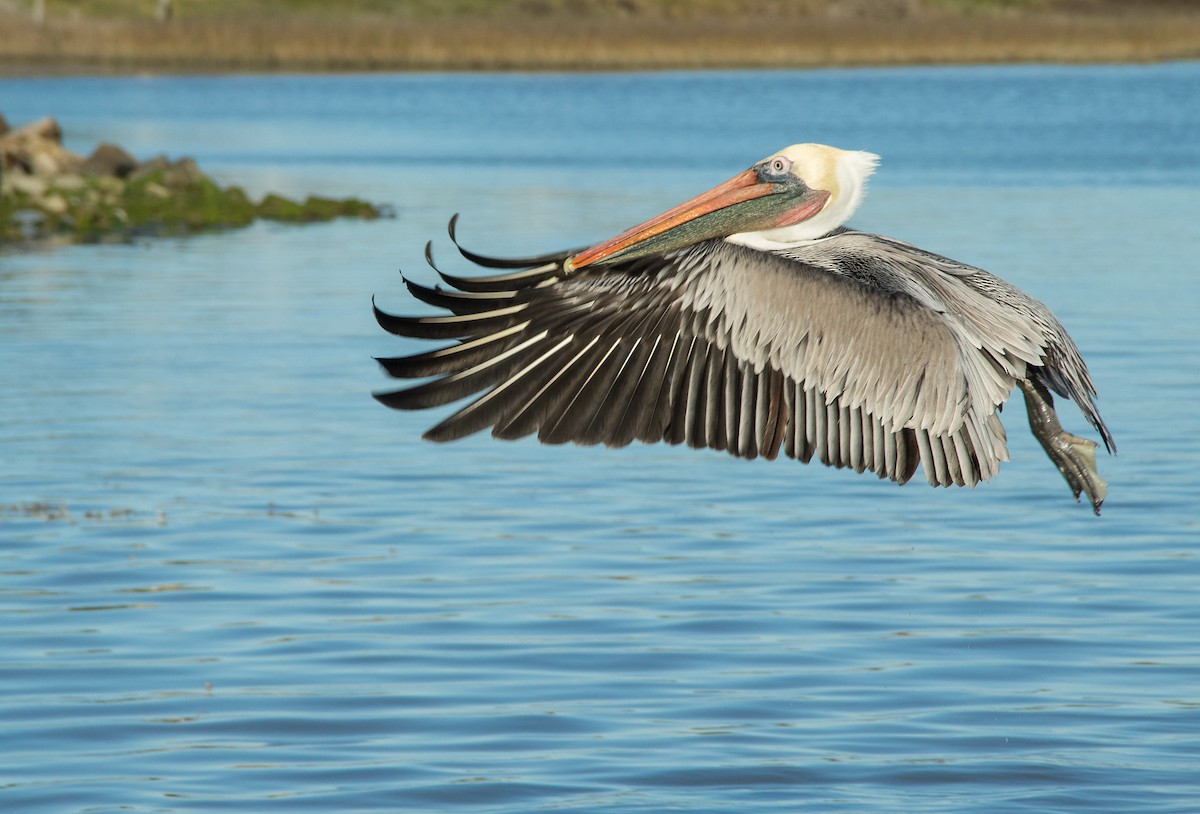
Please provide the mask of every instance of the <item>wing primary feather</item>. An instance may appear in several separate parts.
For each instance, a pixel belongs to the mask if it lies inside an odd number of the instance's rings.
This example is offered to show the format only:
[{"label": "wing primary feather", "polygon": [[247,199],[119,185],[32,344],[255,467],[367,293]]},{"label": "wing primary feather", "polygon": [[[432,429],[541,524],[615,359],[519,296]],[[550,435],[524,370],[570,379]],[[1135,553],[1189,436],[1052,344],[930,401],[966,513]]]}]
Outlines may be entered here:
[{"label": "wing primary feather", "polygon": [[661,355],[664,328],[669,329],[674,320],[675,308],[654,308],[650,313],[655,315],[652,326],[646,319],[634,331],[647,339],[640,341],[625,366],[632,372],[621,376],[606,400],[602,412],[597,415],[604,424],[598,429],[605,443],[614,446],[625,446],[636,437],[645,411],[651,408],[650,399],[657,396],[657,389],[661,384],[660,380],[647,381],[647,377],[654,365],[656,357]]},{"label": "wing primary feather", "polygon": [[687,364],[678,360],[683,338],[676,327],[671,334],[670,346],[667,351],[656,358],[653,369],[648,372],[645,380],[647,393],[645,410],[634,428],[634,437],[641,441],[650,443],[664,440],[671,418],[674,393],[673,383],[678,375],[678,368]]},{"label": "wing primary feather", "polygon": [[915,433],[922,467],[927,480],[933,486],[939,485],[939,481],[937,477],[935,464],[927,433],[923,430],[916,430]]},{"label": "wing primary feather", "polygon": [[553,353],[543,355],[527,368],[498,385],[481,406],[488,408],[488,415],[493,437],[510,440],[532,433],[536,428],[536,423],[531,426],[513,420],[530,407],[552,382],[561,380],[572,360],[578,356],[576,345],[580,344],[575,336],[567,336],[555,347]]},{"label": "wing primary feather", "polygon": [[605,392],[617,370],[613,360],[621,350],[622,340],[614,337],[608,345],[601,344],[597,350],[599,357],[586,373],[585,377],[570,399],[564,403],[539,434],[539,438],[547,443],[562,443],[579,440],[595,412],[597,392]]},{"label": "wing primary feather", "polygon": [[778,370],[768,367],[760,375],[760,384],[756,417],[756,439],[759,455],[771,461],[777,457],[785,435],[785,425],[790,412],[787,408],[784,392],[783,376]]},{"label": "wing primary feather", "polygon": [[864,472],[865,466],[863,451],[862,415],[858,407],[850,409],[848,415],[848,454],[847,463],[859,473]]},{"label": "wing primary feather", "polygon": [[554,347],[553,351],[531,361],[529,365],[501,383],[480,400],[479,408],[486,411],[487,420],[479,429],[491,425],[493,437],[504,439],[515,439],[531,433],[537,425],[526,429],[524,425],[514,424],[512,419],[526,409],[537,396],[544,392],[549,382],[557,380],[564,372],[564,366],[568,364],[579,343],[575,336],[566,336]]},{"label": "wing primary feather", "polygon": [[586,374],[587,368],[582,362],[601,339],[594,335],[568,360],[543,381],[539,389],[516,410],[500,419],[492,430],[496,438],[511,439],[523,437],[541,429],[545,425],[547,416],[559,408],[564,400],[571,397],[577,388],[578,381]]},{"label": "wing primary feather", "polygon": [[727,354],[723,368],[722,385],[722,413],[724,425],[724,433],[731,453],[740,454],[740,422],[743,381],[743,373],[733,354]]},{"label": "wing primary feather", "polygon": [[546,264],[512,274],[465,277],[438,271],[439,277],[447,284],[463,292],[480,293],[511,292],[535,287],[556,278],[562,270],[559,266]]},{"label": "wing primary feather", "polygon": [[872,441],[875,445],[875,466],[871,466],[871,471],[883,478],[887,478],[889,474],[888,469],[888,432],[883,426],[883,421],[875,417],[875,413],[871,413],[871,425]]},{"label": "wing primary feather", "polygon": [[394,378],[421,378],[466,369],[506,350],[520,341],[520,333],[528,326],[528,322],[515,325],[493,334],[435,350],[403,357],[375,357],[387,373]]},{"label": "wing primary feather", "polygon": [[869,417],[871,422],[873,451],[873,464],[872,469],[879,477],[884,478],[888,476],[886,457],[887,436],[882,423],[871,413]]},{"label": "wing primary feather", "polygon": [[796,446],[796,458],[803,463],[808,463],[812,456],[812,447],[809,441],[810,399],[803,380],[796,382],[795,402]]},{"label": "wing primary feather", "polygon": [[725,375],[724,367],[728,350],[715,347],[710,350],[700,397],[704,405],[702,437],[703,445],[710,448],[723,451],[729,448],[722,411],[724,402],[723,388]]},{"label": "wing primary feather", "polygon": [[563,349],[572,339],[568,337],[561,340],[522,367],[490,391],[458,411],[426,432],[423,437],[428,441],[442,442],[455,440],[483,429],[493,424],[496,419],[494,412],[487,409],[503,395],[524,381],[531,372],[536,370],[547,360]]},{"label": "wing primary feather", "polygon": [[822,397],[815,387],[810,386],[805,389],[806,403],[806,426],[808,450],[808,457],[804,459],[806,463],[815,455],[820,462],[826,462],[825,443],[825,407]]},{"label": "wing primary feather", "polygon": [[757,408],[758,382],[751,365],[745,363],[739,372],[739,387],[740,397],[737,403],[736,427],[737,425],[736,446],[737,455],[749,459],[757,458],[757,442],[755,422]]},{"label": "wing primary feather", "polygon": [[850,407],[843,403],[839,403],[839,409],[837,414],[838,430],[839,466],[843,467],[850,466],[853,455],[851,447],[853,426],[857,423],[857,419],[853,416]]},{"label": "wing primary feather", "polygon": [[903,435],[899,433],[885,431],[884,440],[884,474],[893,480],[900,481],[900,470],[899,463],[900,446]]},{"label": "wing primary feather", "polygon": [[953,484],[961,486],[965,483],[961,469],[953,435],[944,435],[937,438],[942,448],[942,454],[945,461],[948,485]]},{"label": "wing primary feather", "polygon": [[628,321],[630,317],[615,309],[611,309],[599,319],[593,319],[580,335],[582,339],[591,338],[586,345],[569,363],[570,372],[560,380],[552,382],[553,386],[539,393],[536,399],[535,412],[520,411],[525,415],[518,420],[514,415],[515,426],[502,429],[504,433],[521,430],[532,421],[539,431],[539,439],[544,443],[563,443],[575,439],[572,422],[563,423],[565,415],[577,401],[581,390],[603,362],[607,346],[602,340],[620,332],[619,326]]},{"label": "wing primary feather", "polygon": [[876,446],[876,436],[875,429],[876,423],[872,414],[866,408],[860,408],[861,432],[863,464],[863,471],[877,472],[877,468],[875,456]]},{"label": "wing primary feather", "polygon": [[940,443],[934,448],[934,440],[928,431],[922,429],[916,431],[920,454],[928,482],[932,485],[946,485],[946,469]]},{"label": "wing primary feather", "polygon": [[797,405],[797,388],[794,381],[789,377],[784,382],[785,409],[787,417],[783,448],[787,456],[799,459],[797,443],[799,436],[796,429],[803,426]]},{"label": "wing primary feather", "polygon": [[503,305],[507,302],[514,301],[517,296],[516,292],[467,293],[427,287],[405,278],[404,282],[408,290],[417,300],[436,307],[445,309],[456,315],[468,314],[491,310]]},{"label": "wing primary feather", "polygon": [[682,341],[678,346],[678,362],[669,368],[671,375],[669,382],[663,383],[669,405],[669,418],[663,432],[663,440],[670,444],[681,444],[687,441],[687,392],[693,356],[700,341],[696,335],[681,337]]},{"label": "wing primary feather", "polygon": [[807,408],[807,398],[803,380],[795,382],[794,411],[794,418],[796,439],[795,444],[795,458],[802,463],[807,463],[810,458],[806,458],[806,452],[808,448],[807,437],[807,425],[808,421]]},{"label": "wing primary feather", "polygon": [[614,446],[625,446],[638,437],[638,430],[645,421],[647,411],[653,407],[653,400],[657,395],[657,390],[661,383],[658,379],[652,377],[651,370],[656,370],[661,377],[661,366],[666,354],[664,338],[661,334],[655,334],[644,351],[640,369],[634,378],[633,384],[628,394],[619,419],[614,426],[609,443]]},{"label": "wing primary feather", "polygon": [[476,365],[441,378],[399,391],[374,394],[377,399],[388,406],[397,409],[410,410],[441,406],[473,394],[506,378],[515,366],[520,364],[519,353],[541,342],[547,336],[544,331]]},{"label": "wing primary feather", "polygon": [[973,443],[966,424],[962,431],[954,436],[953,440],[964,485],[972,487],[978,483],[980,479],[978,462],[975,457]]},{"label": "wing primary feather", "polygon": [[919,451],[919,443],[917,439],[917,431],[906,428],[896,435],[897,443],[897,476],[895,480],[902,485],[912,478],[921,462]]},{"label": "wing primary feather", "polygon": [[495,309],[481,314],[419,317],[405,317],[390,314],[373,305],[375,318],[384,330],[397,335],[414,338],[437,339],[450,339],[495,332],[511,325],[521,311],[527,308],[527,303]]},{"label": "wing primary feather", "polygon": [[841,448],[839,433],[839,424],[840,406],[837,397],[827,402],[824,410],[826,418],[826,450],[827,456],[824,460],[827,464],[838,467],[842,466],[840,454]]},{"label": "wing primary feather", "polygon": [[655,307],[642,307],[632,312],[631,316],[615,325],[612,330],[619,335],[630,340],[626,345],[627,349],[617,361],[617,369],[604,392],[598,392],[592,417],[581,433],[581,443],[615,445],[617,437],[624,434],[621,430],[621,425],[628,407],[631,394],[638,383],[638,379],[646,363],[649,350],[645,337],[653,335],[662,321],[665,312]]},{"label": "wing primary feather", "polygon": [[582,432],[582,443],[590,444],[603,443],[608,446],[623,446],[617,440],[625,435],[621,422],[624,417],[630,395],[638,383],[638,373],[644,368],[649,352],[648,343],[640,336],[635,336],[629,343],[629,348],[617,364],[618,368],[609,385],[606,393],[598,398],[595,410],[588,425]]},{"label": "wing primary feather", "polygon": [[702,391],[710,346],[705,342],[696,342],[689,359],[687,378],[683,385],[684,427],[683,431],[684,439],[690,447],[704,447],[703,428],[703,416],[704,400]]},{"label": "wing primary feather", "polygon": [[448,231],[450,239],[462,256],[471,262],[484,268],[507,269],[531,269],[529,267],[549,265],[561,267],[562,261],[571,256],[578,253],[581,249],[557,252],[528,258],[497,258],[475,253],[464,248],[457,239],[456,230],[459,215],[457,213],[449,220]]},{"label": "wing primary feather", "polygon": [[596,392],[602,390],[606,391],[610,381],[609,377],[615,374],[613,359],[622,354],[626,342],[606,335],[600,335],[596,345],[578,362],[579,372],[573,378],[566,398],[557,401],[556,405],[548,413],[538,437],[547,443],[561,443],[577,440],[590,423],[594,415]]}]

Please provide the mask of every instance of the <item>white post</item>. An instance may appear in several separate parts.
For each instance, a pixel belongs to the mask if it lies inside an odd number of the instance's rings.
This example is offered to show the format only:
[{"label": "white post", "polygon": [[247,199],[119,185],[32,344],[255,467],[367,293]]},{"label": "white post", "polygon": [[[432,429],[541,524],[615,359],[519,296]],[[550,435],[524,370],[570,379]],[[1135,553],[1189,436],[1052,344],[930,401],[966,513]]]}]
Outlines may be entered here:
[{"label": "white post", "polygon": [[45,24],[45,5],[44,0],[33,0],[32,13],[32,18],[35,25],[42,26]]}]

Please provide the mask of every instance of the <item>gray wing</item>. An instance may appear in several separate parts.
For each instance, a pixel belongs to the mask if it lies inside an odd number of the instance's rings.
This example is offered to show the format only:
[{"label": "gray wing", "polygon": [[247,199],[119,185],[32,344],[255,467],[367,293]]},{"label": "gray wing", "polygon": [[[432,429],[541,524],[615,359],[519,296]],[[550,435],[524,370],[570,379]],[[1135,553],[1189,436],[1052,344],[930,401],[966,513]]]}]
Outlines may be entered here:
[{"label": "gray wing", "polygon": [[1076,402],[1087,420],[1099,432],[1109,452],[1116,446],[1095,405],[1096,389],[1078,349],[1059,321],[1045,305],[1003,280],[987,272],[887,237],[842,229],[822,240],[788,254],[832,274],[855,280],[870,289],[910,298],[912,302],[933,314],[950,330],[975,407],[984,411],[988,397],[993,405],[1001,404],[1017,381],[1029,378]]},{"label": "gray wing", "polygon": [[[457,343],[425,353],[379,360],[390,376],[429,379],[410,388],[375,394],[382,403],[398,409],[423,409],[475,397],[425,434],[430,440],[447,441],[490,427],[496,438],[517,438],[536,433],[542,442],[623,445],[635,440],[709,447],[745,457],[788,455],[907,482],[921,461],[930,483],[971,485],[994,474],[1008,453],[996,409],[1039,355],[1039,339],[1011,327],[998,315],[964,329],[921,284],[899,285],[887,280],[892,261],[881,262],[853,232],[825,239],[815,255],[765,253],[715,240],[667,254],[567,274],[563,264],[571,252],[526,260],[498,260],[463,251],[467,259],[508,273],[472,278],[441,275],[452,291],[406,283],[413,296],[450,313],[432,317],[398,317],[375,309],[380,325],[395,334],[426,339],[458,339]],[[966,277],[938,272],[954,287]],[[975,337],[986,334],[988,341],[971,348]],[[991,337],[993,318],[1004,328]]]}]

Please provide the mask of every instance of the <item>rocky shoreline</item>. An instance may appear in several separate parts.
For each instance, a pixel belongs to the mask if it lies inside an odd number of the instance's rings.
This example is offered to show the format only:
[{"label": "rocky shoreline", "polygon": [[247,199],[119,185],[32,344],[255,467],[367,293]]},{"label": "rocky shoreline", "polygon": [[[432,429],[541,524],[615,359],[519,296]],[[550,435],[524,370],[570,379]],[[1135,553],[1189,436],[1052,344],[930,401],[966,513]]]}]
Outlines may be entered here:
[{"label": "rocky shoreline", "polygon": [[201,231],[246,226],[259,219],[301,223],[325,221],[344,216],[368,219],[391,216],[389,209],[356,198],[338,199],[310,196],[301,202],[270,194],[256,203],[238,186],[222,187],[202,172],[192,158],[170,159],[162,155],[141,162],[117,145],[101,143],[86,158],[63,148],[61,126],[50,116],[12,130],[0,114],[0,246],[60,242],[74,243],[127,241],[146,236],[188,234]]}]

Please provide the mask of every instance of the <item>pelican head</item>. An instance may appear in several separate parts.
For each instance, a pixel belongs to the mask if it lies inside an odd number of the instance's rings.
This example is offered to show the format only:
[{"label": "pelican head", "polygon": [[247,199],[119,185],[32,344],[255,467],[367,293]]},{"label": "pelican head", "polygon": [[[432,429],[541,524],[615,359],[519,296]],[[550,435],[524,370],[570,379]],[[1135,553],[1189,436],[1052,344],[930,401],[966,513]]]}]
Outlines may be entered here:
[{"label": "pelican head", "polygon": [[718,238],[760,249],[784,248],[822,237],[849,219],[863,198],[867,180],[880,159],[872,153],[842,150],[819,144],[796,144],[770,155],[726,182],[670,210],[578,254],[569,261],[572,268],[629,259],[680,248],[708,239]]}]

